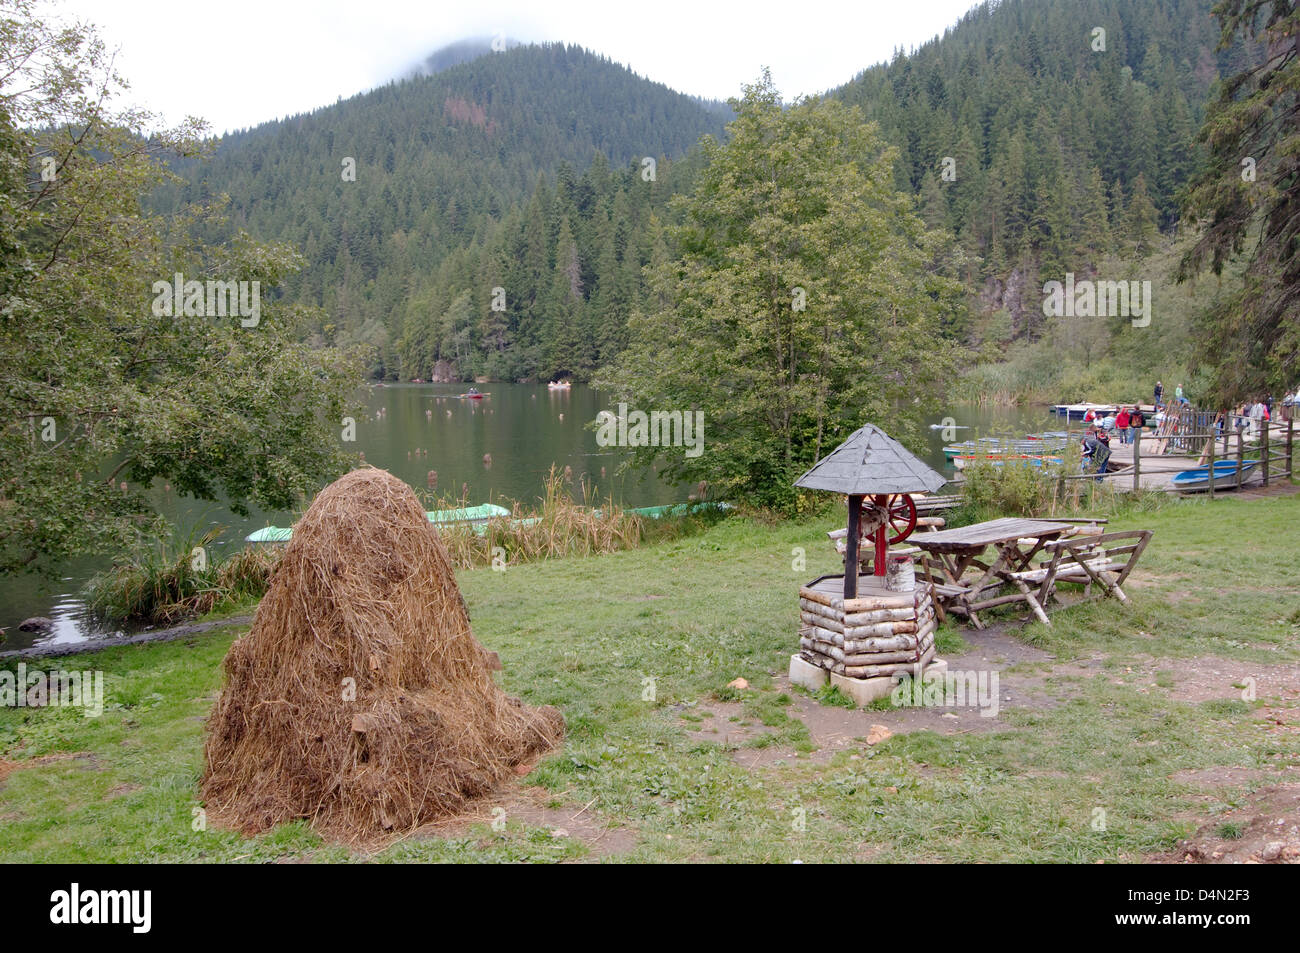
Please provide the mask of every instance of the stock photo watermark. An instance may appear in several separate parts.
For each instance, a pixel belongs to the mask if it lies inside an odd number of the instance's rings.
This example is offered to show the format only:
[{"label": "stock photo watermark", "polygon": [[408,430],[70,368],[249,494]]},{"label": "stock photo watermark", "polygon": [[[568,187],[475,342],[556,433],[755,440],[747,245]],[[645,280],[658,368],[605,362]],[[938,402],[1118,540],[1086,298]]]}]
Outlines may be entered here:
[{"label": "stock photo watermark", "polygon": [[704,415],[702,411],[654,411],[628,410],[626,403],[619,403],[618,412],[602,411],[597,414],[597,444],[601,447],[684,447],[686,458],[698,458],[704,451]]},{"label": "stock photo watermark", "polygon": [[0,707],[21,708],[37,708],[58,707],[81,708],[86,718],[97,718],[104,712],[104,673],[100,671],[71,671],[57,670],[48,672],[38,669],[29,669],[25,662],[19,662],[16,671],[0,670]]},{"label": "stock photo watermark", "polygon": [[971,707],[977,708],[981,717],[996,717],[999,712],[999,674],[995,671],[971,671],[928,672],[918,679],[908,674],[901,675],[890,697],[892,704],[896,707],[950,708]]},{"label": "stock photo watermark", "polygon": [[160,280],[153,283],[152,291],[155,296],[152,305],[152,314],[157,317],[239,317],[241,326],[247,328],[256,327],[260,322],[260,281],[185,280],[183,273],[176,272],[172,282]]},{"label": "stock photo watermark", "polygon": [[1096,281],[1089,279],[1076,280],[1073,272],[1067,272],[1064,282],[1052,280],[1045,283],[1042,290],[1045,296],[1042,307],[1043,314],[1048,317],[1115,317],[1130,318],[1133,327],[1146,327],[1151,323],[1152,290],[1150,281]]}]

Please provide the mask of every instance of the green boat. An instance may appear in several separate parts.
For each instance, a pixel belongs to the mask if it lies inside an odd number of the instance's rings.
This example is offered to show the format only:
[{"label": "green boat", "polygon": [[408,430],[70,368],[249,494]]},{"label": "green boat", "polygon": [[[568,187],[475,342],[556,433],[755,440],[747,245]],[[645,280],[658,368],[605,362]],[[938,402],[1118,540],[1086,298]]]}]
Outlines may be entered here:
[{"label": "green boat", "polygon": [[710,510],[724,510],[729,508],[729,504],[722,502],[698,502],[693,504],[689,503],[671,504],[630,509],[626,512],[655,519],[666,517],[678,517]]},{"label": "green boat", "polygon": [[[510,515],[510,511],[498,505],[488,503],[472,507],[450,509],[435,511],[429,511],[425,514],[431,523],[440,524],[467,523],[473,525],[481,525],[491,519]],[[279,543],[288,542],[292,536],[292,529],[272,526],[267,526],[246,536],[246,543]]]}]

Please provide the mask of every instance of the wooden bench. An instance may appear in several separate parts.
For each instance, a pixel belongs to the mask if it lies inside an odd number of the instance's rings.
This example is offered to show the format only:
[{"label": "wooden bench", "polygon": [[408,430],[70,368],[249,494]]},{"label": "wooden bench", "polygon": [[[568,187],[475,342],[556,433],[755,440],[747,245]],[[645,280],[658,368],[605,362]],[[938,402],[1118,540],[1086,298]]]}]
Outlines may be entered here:
[{"label": "wooden bench", "polygon": [[1090,596],[1093,583],[1101,587],[1105,595],[1113,595],[1122,603],[1129,601],[1121,586],[1135,566],[1153,534],[1149,529],[1062,538],[1045,544],[1042,548],[1048,557],[1038,567],[1006,574],[1024,592],[1032,584],[1038,587],[1037,603],[1044,607],[1055,594],[1055,586],[1061,582],[1079,583],[1085,586],[1085,596]]},{"label": "wooden bench", "polygon": [[963,498],[959,495],[947,495],[945,496],[913,496],[913,501],[919,515],[924,514],[928,515],[938,511],[954,508],[961,505]]}]

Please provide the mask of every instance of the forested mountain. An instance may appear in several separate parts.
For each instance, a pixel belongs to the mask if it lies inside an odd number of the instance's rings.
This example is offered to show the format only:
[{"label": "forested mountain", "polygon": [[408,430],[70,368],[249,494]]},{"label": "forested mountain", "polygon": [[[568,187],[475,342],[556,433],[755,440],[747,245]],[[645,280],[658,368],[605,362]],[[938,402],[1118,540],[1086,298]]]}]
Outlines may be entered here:
[{"label": "forested mountain", "polygon": [[[227,136],[210,162],[179,166],[189,186],[162,189],[155,202],[165,210],[183,201],[230,195],[229,228],[294,243],[308,265],[283,285],[287,296],[323,307],[322,338],[375,344],[377,374],[427,377],[431,359],[459,356],[456,373],[529,375],[583,369],[596,360],[604,345],[585,356],[566,358],[531,324],[552,319],[517,309],[550,300],[555,256],[581,256],[570,286],[606,302],[636,294],[636,288],[615,293],[613,286],[632,277],[595,279],[599,262],[624,270],[622,256],[629,241],[638,262],[646,258],[649,232],[636,226],[670,175],[671,158],[683,155],[705,133],[722,134],[727,107],[680,94],[580,48],[560,44],[517,47],[455,63],[473,50],[460,48],[428,58],[430,68],[454,62],[437,73],[403,79],[329,107]],[[479,272],[476,248],[517,250],[525,221],[545,226],[531,237],[536,255],[511,258],[527,264],[538,287]],[[477,320],[444,349],[423,350],[412,341],[441,341],[430,329],[466,292]],[[603,259],[592,243],[599,217],[626,216],[619,227],[599,231],[610,244]],[[493,287],[505,287],[506,312],[489,311]],[[576,175],[596,160],[595,174],[578,181]],[[547,368],[536,363],[549,353],[555,361]],[[654,158],[653,179],[643,160]]]},{"label": "forested mountain", "polygon": [[1111,253],[1146,254],[1158,229],[1170,230],[1177,222],[1180,193],[1201,157],[1197,134],[1210,88],[1219,75],[1240,67],[1244,50],[1215,53],[1220,30],[1210,13],[1214,0],[1000,0],[975,7],[941,37],[858,76],[834,95],[861,106],[900,150],[898,186],[918,195],[926,222],[953,231],[965,251],[972,287],[989,278],[989,303],[1009,310],[1014,333],[1033,333],[1042,317],[1036,292],[1021,300],[1019,288],[1034,286],[1038,275],[1087,270]]},{"label": "forested mountain", "polygon": [[[389,377],[586,377],[622,348],[627,317],[649,294],[640,269],[655,257],[672,254],[661,234],[672,192],[688,190],[702,159],[692,147],[702,134],[722,135],[729,108],[677,93],[575,46],[517,46],[492,54],[489,41],[467,41],[429,56],[420,74],[311,113],[227,136],[212,162],[185,168],[189,188],[158,197],[162,204],[230,194],[230,228],[295,243],[308,265],[284,284],[285,294],[324,309],[317,333],[324,342],[371,344],[374,375]],[[899,151],[896,185],[915,196],[926,224],[952,232],[972,302],[970,317],[945,328],[966,343],[985,338],[981,315],[1002,314],[1008,339],[1033,338],[1042,331],[1040,282],[1069,270],[1084,274],[1113,256],[1138,262],[1177,224],[1180,193],[1201,157],[1197,134],[1211,85],[1248,55],[1241,48],[1219,54],[1211,0],[1002,0],[976,6],[943,36],[868,70],[830,94],[860,107]]]}]

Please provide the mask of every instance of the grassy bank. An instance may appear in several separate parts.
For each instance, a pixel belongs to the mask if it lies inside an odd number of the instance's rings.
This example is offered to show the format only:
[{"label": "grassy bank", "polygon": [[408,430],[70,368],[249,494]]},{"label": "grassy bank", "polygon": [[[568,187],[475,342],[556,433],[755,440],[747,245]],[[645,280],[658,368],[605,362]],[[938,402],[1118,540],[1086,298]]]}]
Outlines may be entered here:
[{"label": "grassy bank", "polygon": [[[1178,838],[1250,802],[1256,791],[1300,770],[1300,739],[1265,718],[1297,703],[1273,696],[1278,673],[1295,672],[1300,653],[1300,596],[1294,582],[1300,541],[1276,528],[1300,520],[1300,496],[1256,501],[1189,502],[1115,518],[1116,527],[1150,527],[1157,533],[1129,587],[1132,607],[1101,601],[1057,611],[1051,629],[1037,624],[984,633],[944,627],[941,649],[956,664],[995,664],[1008,697],[996,718],[889,709],[857,711],[818,703],[780,678],[795,643],[797,584],[836,567],[824,534],[830,520],[768,526],[733,518],[693,536],[619,552],[458,574],[479,639],[502,655],[504,686],[532,703],[560,705],[568,722],[568,741],[500,795],[506,826],[495,831],[487,802],[479,822],[404,840],[374,855],[379,860],[552,860],[604,856],[633,860],[1124,861],[1171,849]],[[107,710],[95,720],[68,709],[0,709],[0,782],[0,859],[11,861],[345,860],[359,856],[292,823],[256,839],[194,827],[203,727],[235,629],[221,635],[77,657],[61,667],[104,670]],[[1241,700],[1242,673],[1258,675],[1258,701]],[[872,747],[864,741],[872,723],[890,727],[894,736]],[[1208,787],[1202,778],[1227,772],[1240,782]],[[749,680],[749,691],[726,688],[736,676]]]}]

